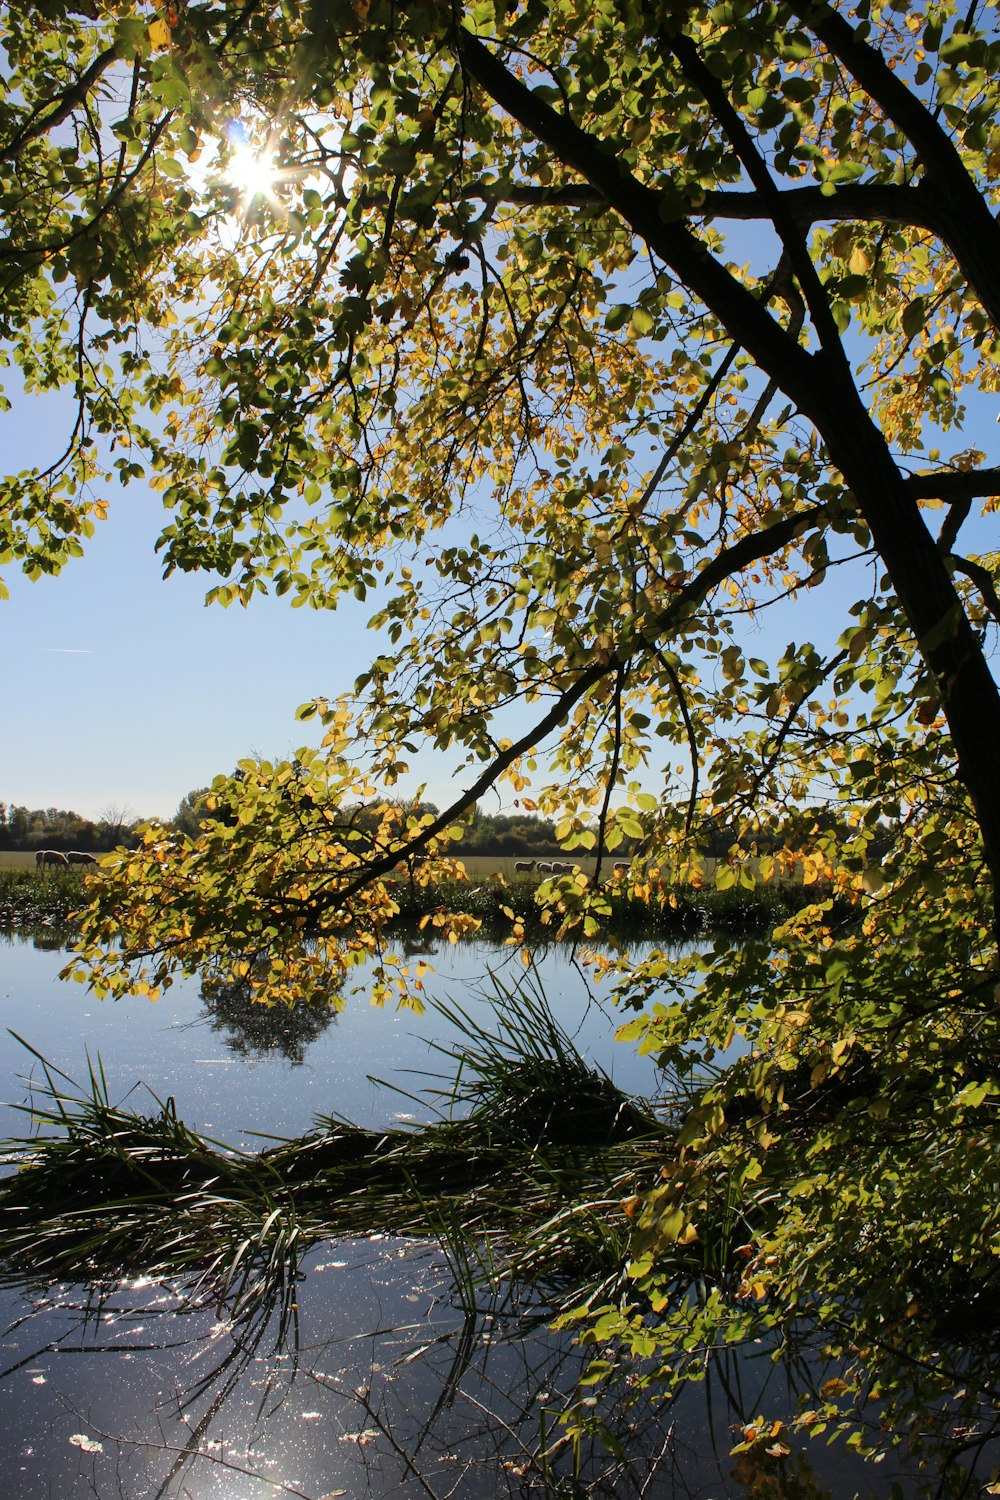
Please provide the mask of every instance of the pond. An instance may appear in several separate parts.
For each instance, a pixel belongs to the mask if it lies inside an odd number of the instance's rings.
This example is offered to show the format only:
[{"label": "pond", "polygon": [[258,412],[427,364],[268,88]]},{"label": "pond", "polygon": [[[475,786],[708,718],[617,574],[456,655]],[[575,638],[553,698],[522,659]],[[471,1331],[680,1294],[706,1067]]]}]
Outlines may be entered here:
[{"label": "pond", "polygon": [[[716,1497],[759,1492],[760,1470],[729,1455],[733,1423],[787,1415],[793,1403],[784,1375],[762,1349],[752,1350],[674,1405],[636,1404],[602,1416],[622,1442],[583,1444],[577,1454],[561,1439],[558,1415],[582,1371],[580,1352],[545,1327],[545,1309],[519,1309],[464,1303],[439,1244],[374,1234],[312,1247],[296,1279],[273,1304],[239,1315],[186,1287],[137,1279],[92,1287],[8,1278],[0,1290],[0,1450],[3,1499],[248,1500],[287,1496],[323,1500],[339,1495],[470,1500],[496,1495],[561,1494]],[[442,1015],[375,1011],[356,995],[340,1015],[248,1017],[190,982],[176,984],[160,1001],[101,1002],[57,976],[65,959],[57,934],[37,929],[33,937],[9,934],[0,947],[4,1137],[26,1133],[23,1106],[42,1075],[37,1053],[77,1081],[100,1059],[112,1100],[146,1107],[142,1086],[175,1100],[178,1114],[193,1129],[233,1146],[256,1149],[265,1137],[298,1136],[321,1111],[377,1128],[433,1115],[420,1090],[450,1076],[446,1049],[458,1035]],[[538,956],[534,977],[563,1028],[629,1092],[652,1096],[658,1084],[654,1065],[612,1039],[618,1017],[567,948],[554,946]],[[833,1454],[817,1445],[784,1459],[775,1496],[889,1495],[901,1475],[887,1463],[877,1475],[839,1448]],[[436,967],[429,993],[489,1022],[489,970],[511,985],[524,975],[509,951],[469,943],[422,954]]]},{"label": "pond", "polygon": [[[515,987],[527,978],[515,950],[472,942],[452,945],[413,938],[412,954],[434,966],[424,981],[429,1004],[424,1015],[373,1007],[365,1002],[363,970],[343,1012],[285,1011],[227,1005],[225,996],[205,995],[196,981],[179,981],[158,1000],[98,1001],[79,984],[58,982],[67,959],[56,933],[37,929],[33,936],[0,938],[0,1001],[4,1034],[0,1047],[0,1068],[5,1079],[30,1073],[34,1060],[9,1032],[21,1037],[54,1065],[79,1080],[86,1076],[85,1055],[101,1059],[112,1094],[120,1101],[136,1084],[146,1084],[162,1099],[173,1095],[179,1116],[193,1129],[236,1146],[254,1146],[256,1135],[295,1136],[308,1129],[317,1113],[337,1114],[375,1129],[420,1114],[416,1102],[371,1081],[374,1076],[412,1095],[427,1081],[421,1074],[448,1074],[448,1063],[434,1047],[458,1041],[458,1033],[432,1006],[443,1000],[489,1022],[492,973],[500,984]],[[553,944],[536,955],[534,974],[554,1015],[586,1056],[598,1059],[623,1090],[643,1095],[655,1092],[658,1076],[651,1060],[612,1040],[617,1018],[605,987],[595,985],[568,945]],[[0,1104],[0,1137],[18,1133],[24,1123],[9,1106],[26,1098],[7,1088]]]}]

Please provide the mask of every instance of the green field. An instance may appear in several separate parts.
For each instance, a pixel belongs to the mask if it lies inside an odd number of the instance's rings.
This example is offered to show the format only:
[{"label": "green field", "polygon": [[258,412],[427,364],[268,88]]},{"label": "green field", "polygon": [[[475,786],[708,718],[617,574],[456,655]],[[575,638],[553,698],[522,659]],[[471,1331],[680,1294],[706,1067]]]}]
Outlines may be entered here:
[{"label": "green field", "polygon": [[0,868],[33,868],[35,864],[35,851],[5,850],[0,850]]},{"label": "green field", "polygon": [[[544,878],[546,873],[537,871],[538,858],[530,855],[505,856],[483,855],[464,855],[458,847],[455,851],[457,857],[461,859],[471,880],[484,879],[500,874],[508,879],[524,879],[526,875],[515,871],[515,864],[534,858],[535,870],[530,873],[533,878]],[[592,855],[565,854],[560,856],[541,856],[542,863],[555,863],[571,865],[592,877],[596,867],[596,858]],[[603,859],[601,869],[602,881],[611,878],[616,866],[628,862],[610,854]],[[706,881],[710,880],[713,875],[717,861],[713,859],[704,859],[702,863]]]},{"label": "green field", "polygon": [[[499,875],[509,879],[524,877],[515,871],[515,863],[535,857],[529,855],[505,856],[483,855],[461,855],[460,851],[456,851],[473,881]],[[35,851],[14,851],[0,850],[0,868],[35,868]],[[571,864],[590,876],[594,873],[596,862],[594,855],[579,855],[568,854],[555,857],[557,862]],[[609,856],[602,862],[602,873],[605,879],[612,875],[616,864],[621,862],[613,856]],[[714,869],[715,860],[705,861],[707,875]],[[537,858],[535,858],[536,870],[531,873],[541,879],[545,872],[537,872]],[[542,856],[542,862],[551,864],[554,858]]]}]

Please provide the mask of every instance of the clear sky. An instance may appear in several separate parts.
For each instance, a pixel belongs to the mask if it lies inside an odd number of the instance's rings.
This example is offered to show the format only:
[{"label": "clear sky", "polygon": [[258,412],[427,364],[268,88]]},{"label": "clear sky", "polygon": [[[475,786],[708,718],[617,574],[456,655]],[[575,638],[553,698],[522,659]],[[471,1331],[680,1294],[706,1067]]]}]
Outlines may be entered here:
[{"label": "clear sky", "polygon": [[[0,656],[6,720],[0,742],[0,799],[33,807],[58,806],[97,818],[109,804],[126,805],[138,816],[172,815],[183,795],[250,753],[274,757],[307,742],[314,731],[293,719],[296,706],[312,697],[347,689],[372,652],[363,627],[373,608],[350,599],[334,613],[289,608],[287,601],[260,598],[250,609],[203,607],[208,575],[177,575],[164,582],[153,544],[165,517],[160,498],[136,485],[111,496],[111,511],[80,559],[69,563],[59,576],[31,583],[12,567],[2,569],[11,597],[0,605]],[[0,422],[3,467],[13,470],[38,458],[37,446],[59,415],[58,403],[23,396]]]}]

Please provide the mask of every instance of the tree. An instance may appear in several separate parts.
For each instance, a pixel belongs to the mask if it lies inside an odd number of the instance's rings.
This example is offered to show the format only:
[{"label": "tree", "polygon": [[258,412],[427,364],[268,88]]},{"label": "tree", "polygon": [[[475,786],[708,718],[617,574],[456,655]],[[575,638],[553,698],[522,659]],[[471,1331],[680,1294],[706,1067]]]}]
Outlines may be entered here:
[{"label": "tree", "polygon": [[179,833],[192,837],[196,836],[201,826],[201,804],[209,789],[204,787],[192,790],[182,798],[172,821],[173,828]]},{"label": "tree", "polygon": [[98,825],[100,839],[109,850],[123,844],[137,820],[134,811],[128,806],[110,802],[100,812]]},{"label": "tree", "polygon": [[[303,14],[275,3],[168,6],[161,16],[23,3],[9,8],[4,135],[4,330],[27,386],[70,385],[79,413],[65,453],[48,469],[6,481],[7,550],[31,571],[59,566],[103,507],[86,494],[103,451],[124,481],[147,476],[173,512],[161,540],[167,567],[215,572],[211,596],[224,605],[269,589],[320,609],[373,592],[384,639],[351,701],[311,704],[325,739],[292,765],[250,761],[212,786],[197,837],[151,828],[90,911],[85,959],[102,988],[159,987],[176,969],[218,964],[274,1000],[328,991],[327,977],[380,950],[397,868],[419,851],[418,880],[454,868],[462,821],[488,789],[506,782],[527,810],[554,819],[562,845],[611,854],[626,836],[676,860],[707,817],[733,831],[719,883],[747,882],[757,831],[779,818],[796,842],[759,860],[760,877],[795,858],[808,881],[825,872],[856,905],[856,924],[838,931],[821,903],[764,948],[632,969],[625,990],[637,1004],[688,981],[693,996],[634,1023],[643,1044],[684,1068],[693,1043],[749,1048],[691,1110],[677,1167],[637,1213],[649,1250],[636,1256],[634,1303],[607,1311],[605,1323],[643,1346],[656,1308],[665,1349],[852,1301],[840,1347],[870,1369],[874,1308],[900,1331],[879,1377],[891,1402],[926,1304],[962,1279],[990,1284],[996,1213],[987,1185],[996,1089],[996,889],[1000,868],[1000,703],[988,653],[1000,612],[994,555],[975,550],[1000,492],[1000,471],[961,436],[969,401],[996,390],[1000,241],[995,215],[1000,47],[986,6],[826,3],[413,5],[315,3]],[[467,784],[439,816],[399,806],[391,792],[418,745],[464,751]],[[830,637],[753,655],[755,621],[818,589],[830,598]],[[551,906],[592,938],[604,908],[599,879],[556,882]],[[733,1192],[743,1271],[709,1261],[706,1226]],[[665,1285],[698,1245],[709,1289],[700,1305],[672,1303]],[[898,1247],[924,1214],[927,1253],[901,1258]],[[338,810],[375,803],[377,822],[362,829]],[[848,1205],[859,1239],[846,1251],[836,1232]],[[839,799],[850,832],[812,811]],[[889,827],[895,838],[878,869],[866,857]]]}]

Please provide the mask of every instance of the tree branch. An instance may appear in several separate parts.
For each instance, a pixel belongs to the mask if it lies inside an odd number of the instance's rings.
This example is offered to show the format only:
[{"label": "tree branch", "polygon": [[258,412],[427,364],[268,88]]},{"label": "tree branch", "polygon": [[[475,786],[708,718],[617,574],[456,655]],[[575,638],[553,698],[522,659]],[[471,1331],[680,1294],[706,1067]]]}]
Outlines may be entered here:
[{"label": "tree branch", "polygon": [[997,623],[1000,624],[1000,596],[998,596],[996,584],[990,572],[981,564],[951,552],[950,557],[956,570],[969,578],[978,589],[987,609]]},{"label": "tree branch", "polygon": [[1000,467],[965,471],[930,471],[913,474],[904,478],[903,483],[908,492],[916,499],[938,499],[949,504],[975,499],[1000,496]]},{"label": "tree branch", "polygon": [[5,146],[0,146],[0,160],[15,160],[26,145],[42,136],[65,120],[74,109],[83,102],[93,85],[118,57],[117,43],[100,53],[72,87],[66,89],[58,103],[50,111],[39,118],[36,109],[32,123],[27,124],[17,136]]},{"label": "tree branch", "polygon": [[625,665],[620,665],[615,673],[614,698],[613,752],[608,772],[603,801],[598,820],[598,840],[595,852],[595,866],[593,879],[595,887],[599,884],[602,866],[606,851],[605,842],[611,799],[617,779],[622,743],[622,697],[626,675]]},{"label": "tree branch", "polygon": [[[933,195],[921,184],[908,186],[873,183],[842,185],[833,194],[824,194],[817,185],[783,190],[777,194],[784,214],[804,228],[822,221],[855,222],[884,222],[923,228],[940,233],[940,220],[935,210]],[[692,211],[692,216],[753,220],[771,217],[771,211],[759,193],[751,191],[712,190],[705,193],[703,200]]]},{"label": "tree branch", "polygon": [[555,151],[563,163],[586,178],[720,320],[761,366],[780,380],[783,389],[797,388],[795,398],[811,388],[819,397],[822,378],[817,358],[794,341],[754,294],[716,260],[684,220],[683,211],[667,192],[640,183],[613,153],[603,150],[595,138],[534,94],[490,49],[464,28],[457,29],[453,43],[467,73],[502,108],[526,130]]},{"label": "tree branch", "polygon": [[[944,221],[936,211],[934,197],[924,184],[904,185],[871,183],[840,185],[833,194],[824,194],[818,185],[782,190],[777,194],[783,215],[803,228],[822,221],[889,223],[913,226],[941,235]],[[518,207],[548,207],[599,208],[608,206],[605,195],[585,182],[549,187],[532,184],[512,184],[493,193],[478,185],[463,192],[464,199]],[[688,208],[686,217],[699,220],[715,218],[748,221],[771,219],[773,210],[758,191],[710,190]]]},{"label": "tree branch", "polygon": [[690,438],[740,352],[740,345],[735,340],[729,347],[678,430],[668,445],[641,496],[627,519],[623,520],[620,530],[624,531],[645,510],[684,443]]},{"label": "tree branch", "polygon": [[[531,91],[475,36],[459,27],[452,42],[470,78],[527,132],[553,150],[566,168],[589,181],[632,228],[747,351],[764,375],[771,377],[818,430],[833,464],[840,470],[868,526],[924,656],[939,685],[962,777],[974,802],[995,890],[1000,898],[1000,796],[993,747],[1000,739],[1000,693],[946,566],[884,436],[873,420],[839,351],[806,351],[762,306],[758,298],[714,256],[688,226],[680,196],[637,181],[621,158],[602,148],[598,140]],[[945,201],[948,245],[983,305],[1000,326],[1000,233],[985,200],[981,199],[947,137],[914,97],[922,132],[929,125],[941,150],[934,160],[954,159],[954,183],[935,179],[931,186]],[[851,54],[846,64],[890,114],[906,87],[828,6],[793,0],[824,42],[832,25],[836,55]],[[994,929],[1000,939],[1000,899]]]},{"label": "tree branch", "polygon": [[961,528],[968,516],[972,503],[972,497],[967,496],[953,502],[950,506],[937,538],[937,546],[940,553],[945,556],[951,553]]},{"label": "tree branch", "polygon": [[371,863],[349,885],[332,891],[330,898],[339,906],[424,847],[472,807],[520,757],[528,753],[565,719],[572,708],[606,676],[622,672],[643,652],[654,649],[665,633],[690,615],[709,593],[731,576],[792,543],[800,532],[817,518],[819,511],[802,511],[786,517],[763,530],[747,534],[715,556],[680,588],[669,606],[656,616],[642,637],[627,649],[609,653],[583,670],[575,680],[558,694],[554,703],[533,728],[498,754],[467,790],[405,846]]},{"label": "tree branch", "polygon": [[788,266],[799,287],[821,345],[830,354],[845,359],[840,338],[825,289],[821,283],[800,225],[786,214],[783,196],[756,144],[722,84],[707,65],[691,38],[681,31],[663,35],[662,44],[672,53],[685,77],[699,89],[764,204],[769,207],[769,217],[782,243]]},{"label": "tree branch", "polygon": [[909,140],[925,170],[927,187],[933,192],[939,219],[938,232],[949,247],[995,325],[1000,329],[1000,281],[995,270],[1000,262],[1000,229],[988,204],[971,177],[956,146],[937,119],[898,73],[894,72],[880,52],[863,40],[854,27],[825,0],[789,0],[790,8],[848,70]]}]

